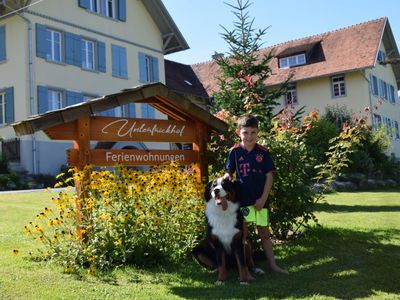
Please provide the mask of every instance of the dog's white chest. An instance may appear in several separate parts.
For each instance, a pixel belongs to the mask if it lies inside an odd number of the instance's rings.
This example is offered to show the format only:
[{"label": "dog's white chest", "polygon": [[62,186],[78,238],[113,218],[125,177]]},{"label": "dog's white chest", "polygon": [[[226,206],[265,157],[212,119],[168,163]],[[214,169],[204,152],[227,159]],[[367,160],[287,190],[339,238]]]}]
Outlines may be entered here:
[{"label": "dog's white chest", "polygon": [[227,253],[231,253],[231,246],[232,240],[234,236],[240,230],[235,227],[237,220],[237,210],[239,205],[235,203],[231,203],[225,211],[222,210],[220,206],[216,206],[213,201],[209,201],[206,206],[205,214],[212,229],[211,233],[218,237],[225,249]]}]

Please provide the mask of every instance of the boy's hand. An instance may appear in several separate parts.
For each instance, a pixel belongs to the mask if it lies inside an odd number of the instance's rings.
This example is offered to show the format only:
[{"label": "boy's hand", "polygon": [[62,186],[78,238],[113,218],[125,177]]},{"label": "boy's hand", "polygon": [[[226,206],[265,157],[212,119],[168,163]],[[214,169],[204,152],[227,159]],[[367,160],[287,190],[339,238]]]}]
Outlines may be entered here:
[{"label": "boy's hand", "polygon": [[264,206],[267,200],[268,199],[263,200],[265,199],[260,198],[258,199],[257,199],[254,205],[254,206],[257,210],[261,210]]},{"label": "boy's hand", "polygon": [[227,179],[231,180],[232,179],[230,174],[228,172],[223,175],[223,179]]}]

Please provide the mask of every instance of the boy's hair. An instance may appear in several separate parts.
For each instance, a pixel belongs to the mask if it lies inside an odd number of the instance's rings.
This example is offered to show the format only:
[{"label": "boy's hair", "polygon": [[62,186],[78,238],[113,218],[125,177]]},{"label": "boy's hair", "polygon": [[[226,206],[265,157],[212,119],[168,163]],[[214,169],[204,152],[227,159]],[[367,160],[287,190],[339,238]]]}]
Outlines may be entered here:
[{"label": "boy's hair", "polygon": [[241,115],[243,116],[239,117],[237,124],[237,128],[240,129],[244,127],[258,128],[258,124],[259,122],[257,118],[255,116],[251,115]]}]

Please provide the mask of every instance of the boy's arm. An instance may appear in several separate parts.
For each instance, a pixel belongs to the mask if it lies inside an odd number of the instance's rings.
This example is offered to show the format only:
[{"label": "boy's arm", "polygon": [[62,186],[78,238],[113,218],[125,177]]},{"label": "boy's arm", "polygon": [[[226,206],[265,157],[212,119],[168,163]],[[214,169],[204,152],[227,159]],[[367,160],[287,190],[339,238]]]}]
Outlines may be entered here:
[{"label": "boy's arm", "polygon": [[233,178],[233,174],[235,169],[236,163],[235,158],[234,160],[233,150],[231,150],[228,155],[228,158],[225,165],[225,173],[223,176],[224,179],[229,178],[227,179],[231,179]]},{"label": "boy's arm", "polygon": [[263,208],[265,204],[268,199],[269,194],[272,188],[273,178],[273,171],[271,171],[266,174],[266,178],[265,182],[264,189],[262,196],[258,199],[256,201],[254,205],[257,210],[261,210]]}]

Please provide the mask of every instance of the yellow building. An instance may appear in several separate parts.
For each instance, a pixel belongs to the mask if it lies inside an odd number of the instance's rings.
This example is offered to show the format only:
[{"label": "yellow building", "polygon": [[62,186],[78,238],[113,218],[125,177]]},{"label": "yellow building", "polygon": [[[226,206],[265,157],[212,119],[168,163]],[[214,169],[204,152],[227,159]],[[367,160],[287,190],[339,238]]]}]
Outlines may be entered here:
[{"label": "yellow building", "polygon": [[[400,160],[400,136],[399,132],[400,116],[400,103],[398,95],[400,84],[400,67],[399,52],[387,18],[382,18],[312,36],[289,41],[260,50],[260,55],[272,52],[274,56],[271,63],[272,74],[265,83],[267,87],[272,87],[282,83],[291,76],[291,85],[286,95],[280,99],[280,106],[277,111],[287,104],[292,104],[298,108],[305,106],[307,111],[318,109],[322,115],[327,106],[345,106],[356,115],[363,115],[367,114],[369,123],[376,128],[380,125],[384,125],[391,136],[391,146],[390,151]],[[213,60],[196,64],[191,66],[211,98],[218,89],[218,83],[216,79],[220,71],[216,62]]]},{"label": "yellow building", "polygon": [[[12,161],[14,167],[33,173],[58,173],[62,164],[65,164],[65,149],[71,147],[71,143],[49,141],[41,131],[26,137],[16,138],[10,123],[26,119],[30,116],[43,113],[105,95],[115,93],[124,89],[152,82],[165,82],[164,55],[186,49],[188,45],[160,0],[79,0],[23,1],[5,0],[0,3],[0,136],[2,140],[2,152]],[[116,108],[106,112],[105,115],[156,118],[164,118],[162,114],[147,105],[134,104]],[[137,144],[137,148],[147,148],[145,144]]]}]

